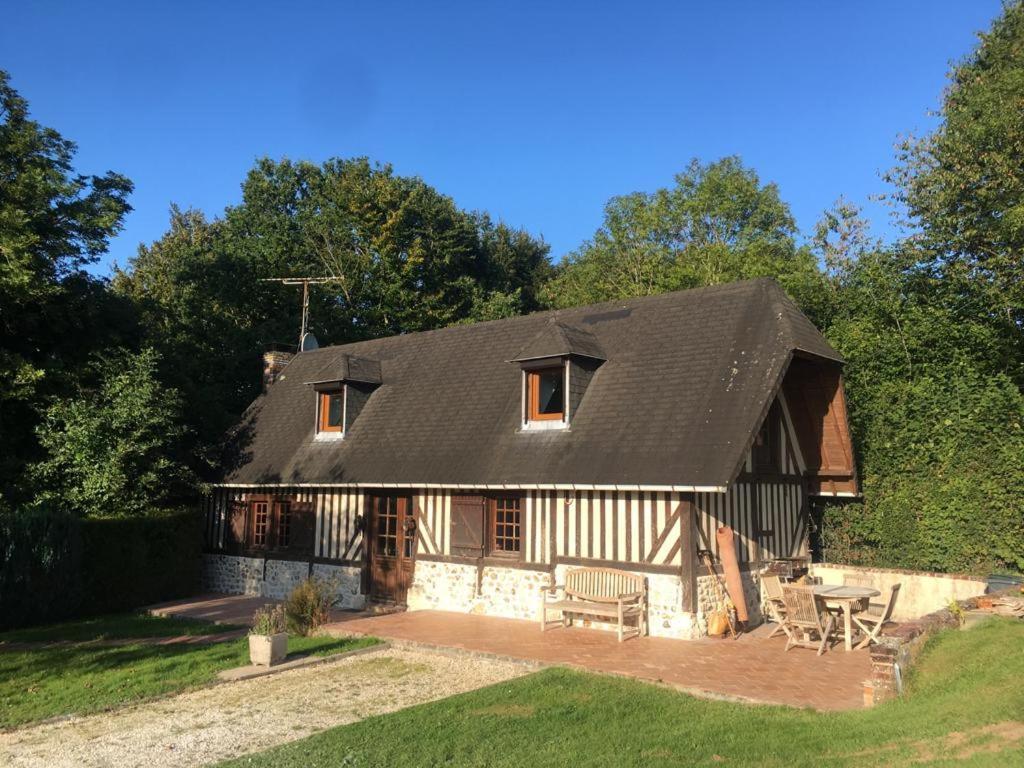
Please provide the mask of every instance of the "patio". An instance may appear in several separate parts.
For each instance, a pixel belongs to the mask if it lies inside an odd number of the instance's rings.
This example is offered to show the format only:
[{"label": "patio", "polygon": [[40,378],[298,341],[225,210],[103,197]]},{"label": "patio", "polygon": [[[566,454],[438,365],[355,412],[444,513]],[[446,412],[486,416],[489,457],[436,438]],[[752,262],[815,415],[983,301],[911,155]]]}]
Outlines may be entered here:
[{"label": "patio", "polygon": [[580,628],[554,629],[542,634],[536,622],[457,613],[418,611],[386,615],[352,617],[325,627],[332,634],[367,634],[397,642],[518,659],[540,664],[567,666],[594,672],[619,675],[665,684],[698,696],[829,710],[855,709],[864,706],[863,685],[870,676],[870,658],[867,651],[844,653],[841,642],[821,657],[803,648],[784,652],[786,637],[766,638],[771,628],[763,626],[737,639],[707,639],[688,641],[651,637],[634,638],[619,644],[613,632]]},{"label": "patio", "polygon": [[[785,636],[767,638],[770,626],[762,626],[736,640],[708,638],[692,642],[647,636],[618,643],[613,632],[574,627],[553,629],[542,634],[536,622],[458,613],[419,611],[374,615],[367,613],[337,611],[325,631],[337,635],[369,635],[417,647],[519,660],[535,664],[566,666],[598,673],[620,675],[667,685],[697,696],[836,711],[864,707],[863,687],[872,670],[867,650],[844,653],[841,642],[819,658],[810,650],[797,648],[785,653]],[[247,625],[255,607],[276,601],[259,597],[208,594],[150,608],[151,612]]]}]

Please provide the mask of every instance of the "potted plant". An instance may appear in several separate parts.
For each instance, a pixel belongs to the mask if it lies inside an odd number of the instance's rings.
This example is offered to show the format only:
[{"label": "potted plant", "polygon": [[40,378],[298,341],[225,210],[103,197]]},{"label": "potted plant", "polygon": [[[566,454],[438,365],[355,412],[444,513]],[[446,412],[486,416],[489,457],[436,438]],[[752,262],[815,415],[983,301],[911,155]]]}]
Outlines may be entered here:
[{"label": "potted plant", "polygon": [[253,617],[253,625],[249,634],[249,642],[250,660],[253,665],[271,666],[284,660],[287,654],[287,646],[288,636],[285,630],[285,613],[282,605],[272,606],[268,605],[257,610]]}]

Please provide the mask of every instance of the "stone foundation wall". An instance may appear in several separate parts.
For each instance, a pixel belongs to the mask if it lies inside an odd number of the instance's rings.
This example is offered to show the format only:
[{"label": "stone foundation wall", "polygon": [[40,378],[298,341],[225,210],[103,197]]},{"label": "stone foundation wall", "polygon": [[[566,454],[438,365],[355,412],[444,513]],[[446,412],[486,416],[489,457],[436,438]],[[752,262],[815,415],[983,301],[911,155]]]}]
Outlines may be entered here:
[{"label": "stone foundation wall", "polygon": [[[479,574],[476,565],[419,560],[416,564],[414,581],[408,593],[407,604],[409,610],[438,610],[470,613],[538,621],[540,590],[550,584],[549,571],[485,566]],[[649,607],[648,616],[650,635],[688,639],[699,636],[699,627],[695,615],[681,610],[681,585],[678,577],[670,574],[640,574],[647,578]],[[573,566],[556,567],[556,583],[564,583],[565,572]],[[605,629],[614,629],[612,625],[584,620],[582,625]],[[553,611],[548,617],[554,622],[559,616]]]},{"label": "stone foundation wall", "polygon": [[537,618],[540,590],[549,583],[548,571],[485,566],[480,573],[476,565],[418,560],[415,567],[414,580],[407,597],[408,610],[434,610],[462,612],[532,620]]},{"label": "stone foundation wall", "polygon": [[[203,588],[208,591],[259,596],[275,599],[285,599],[293,589],[310,576],[309,562],[289,561],[216,554],[205,554],[203,564]],[[360,593],[361,569],[357,567],[313,564],[312,575],[326,579],[336,584],[336,608],[363,608],[366,598]]]},{"label": "stone foundation wall", "polygon": [[[745,601],[749,617],[748,626],[756,626],[764,621],[765,613],[762,607],[762,597],[760,587],[760,572],[750,571],[741,571],[741,576]],[[696,619],[699,626],[699,635],[707,635],[707,616],[718,607],[717,591],[715,585],[716,578],[709,575],[704,575],[697,578],[697,597],[698,613]],[[726,594],[724,575],[718,578],[721,585],[722,595]]]}]

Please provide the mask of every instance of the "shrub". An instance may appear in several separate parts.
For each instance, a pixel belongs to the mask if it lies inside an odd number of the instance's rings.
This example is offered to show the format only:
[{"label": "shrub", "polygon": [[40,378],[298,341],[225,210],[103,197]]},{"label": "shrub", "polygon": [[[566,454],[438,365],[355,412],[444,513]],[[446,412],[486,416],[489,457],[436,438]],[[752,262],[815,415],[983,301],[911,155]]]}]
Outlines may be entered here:
[{"label": "shrub", "polygon": [[333,582],[322,578],[313,577],[306,580],[292,591],[287,600],[284,607],[289,632],[305,636],[310,634],[328,621],[330,609],[333,605],[336,586]]},{"label": "shrub", "polygon": [[149,604],[195,594],[200,584],[202,533],[202,519],[196,511],[153,513],[145,517],[95,520],[83,519],[55,505],[42,503],[15,509],[0,510],[0,629],[128,610]]},{"label": "shrub", "polygon": [[286,627],[286,619],[284,607],[280,605],[273,606],[268,604],[257,610],[253,616],[253,624],[249,634],[254,635],[271,635],[284,632]]}]

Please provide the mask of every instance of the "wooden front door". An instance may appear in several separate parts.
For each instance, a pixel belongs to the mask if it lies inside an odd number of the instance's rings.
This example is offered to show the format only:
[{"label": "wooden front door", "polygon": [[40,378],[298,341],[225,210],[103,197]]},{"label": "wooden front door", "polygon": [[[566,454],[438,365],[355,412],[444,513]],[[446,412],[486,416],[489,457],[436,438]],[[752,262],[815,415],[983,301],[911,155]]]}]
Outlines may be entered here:
[{"label": "wooden front door", "polygon": [[368,496],[370,508],[369,549],[370,598],[374,600],[404,605],[408,589],[413,577],[416,542],[416,525],[411,496],[400,494],[378,494]]}]

